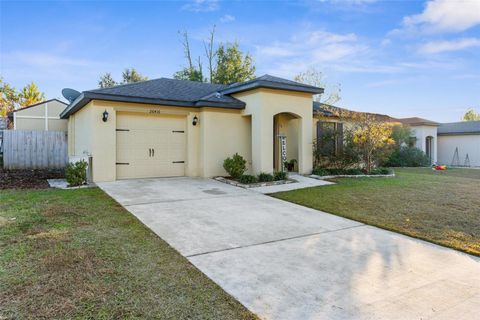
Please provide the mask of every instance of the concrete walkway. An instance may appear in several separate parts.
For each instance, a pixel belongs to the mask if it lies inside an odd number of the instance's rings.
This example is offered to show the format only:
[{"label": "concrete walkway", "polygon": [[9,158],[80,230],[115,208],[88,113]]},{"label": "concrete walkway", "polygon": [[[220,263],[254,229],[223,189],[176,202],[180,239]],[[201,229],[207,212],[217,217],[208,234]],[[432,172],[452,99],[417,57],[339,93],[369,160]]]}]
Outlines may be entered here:
[{"label": "concrete walkway", "polygon": [[293,173],[289,173],[289,177],[297,181],[296,183],[292,183],[288,184],[267,186],[252,188],[249,189],[251,190],[265,194],[269,194],[278,192],[287,191],[312,187],[328,185],[335,184],[331,182],[312,178]]},{"label": "concrete walkway", "polygon": [[183,178],[134,180],[100,183],[100,187],[113,197],[162,238],[168,242],[203,272],[253,312],[266,319],[474,319],[480,311],[480,259],[428,243],[269,197],[253,191],[239,188],[208,179]]}]

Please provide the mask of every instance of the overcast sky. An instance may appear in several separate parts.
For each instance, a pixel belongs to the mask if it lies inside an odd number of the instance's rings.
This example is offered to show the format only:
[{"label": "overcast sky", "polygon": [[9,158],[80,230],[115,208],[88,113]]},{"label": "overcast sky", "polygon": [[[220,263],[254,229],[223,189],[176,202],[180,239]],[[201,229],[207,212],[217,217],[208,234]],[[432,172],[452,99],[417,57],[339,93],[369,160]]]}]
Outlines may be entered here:
[{"label": "overcast sky", "polygon": [[326,82],[331,85],[340,84],[342,100],[337,104],[354,110],[382,113],[398,117],[418,116],[444,122],[458,121],[467,108],[476,107],[480,112],[480,0],[378,1],[372,0],[264,1],[217,1],[213,0],[179,1],[114,1],[96,2],[92,1],[30,2],[1,0],[0,5],[0,76],[19,89],[33,79],[48,98],[61,97],[61,88],[71,87],[80,91],[96,88],[100,73],[111,72],[117,80],[125,67],[134,67],[149,78],[170,77],[185,64],[178,30],[188,30],[191,36],[191,43],[195,56],[203,55],[202,40],[207,38],[209,29],[215,24],[217,28],[217,41],[238,41],[243,51],[248,52],[253,56],[257,67],[257,75],[268,74],[288,78],[312,66],[324,72]]}]

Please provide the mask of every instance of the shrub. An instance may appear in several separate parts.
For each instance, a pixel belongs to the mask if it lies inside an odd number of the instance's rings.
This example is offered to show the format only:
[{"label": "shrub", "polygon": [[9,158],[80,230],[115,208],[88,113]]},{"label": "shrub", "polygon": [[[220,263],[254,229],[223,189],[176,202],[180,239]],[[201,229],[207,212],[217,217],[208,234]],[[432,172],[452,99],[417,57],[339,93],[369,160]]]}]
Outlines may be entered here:
[{"label": "shrub", "polygon": [[88,165],[86,161],[82,160],[81,160],[74,163],[70,163],[66,165],[65,172],[66,179],[67,181],[69,186],[79,186],[85,184],[87,181],[87,175],[86,170]]},{"label": "shrub", "polygon": [[275,171],[273,175],[274,181],[287,180],[288,176],[287,172],[281,171],[277,171],[276,173]]},{"label": "shrub", "polygon": [[325,176],[329,175],[329,172],[324,168],[316,168],[312,170],[312,174],[320,176]]},{"label": "shrub", "polygon": [[394,150],[390,156],[383,165],[389,167],[415,167],[426,166],[430,165],[430,161],[428,157],[424,152],[417,148],[413,147],[401,147],[401,148]]},{"label": "shrub", "polygon": [[274,180],[274,176],[271,174],[263,172],[261,172],[258,176],[258,181],[261,182],[270,182]]},{"label": "shrub", "polygon": [[241,175],[238,181],[243,184],[249,184],[256,183],[258,181],[256,176],[250,175]]},{"label": "shrub", "polygon": [[345,172],[346,175],[361,175],[365,173],[360,169],[356,168],[355,168],[351,169],[346,169]]},{"label": "shrub", "polygon": [[312,172],[313,174],[321,176],[338,175],[361,175],[365,173],[360,169],[356,168],[345,169],[341,168],[315,168]]},{"label": "shrub", "polygon": [[237,153],[235,153],[230,159],[230,157],[224,160],[223,167],[230,176],[234,179],[238,179],[243,175],[246,170],[246,163],[247,163],[245,159]]},{"label": "shrub", "polygon": [[387,168],[384,168],[380,167],[371,170],[370,174],[375,175],[386,175],[391,173],[391,170]]}]

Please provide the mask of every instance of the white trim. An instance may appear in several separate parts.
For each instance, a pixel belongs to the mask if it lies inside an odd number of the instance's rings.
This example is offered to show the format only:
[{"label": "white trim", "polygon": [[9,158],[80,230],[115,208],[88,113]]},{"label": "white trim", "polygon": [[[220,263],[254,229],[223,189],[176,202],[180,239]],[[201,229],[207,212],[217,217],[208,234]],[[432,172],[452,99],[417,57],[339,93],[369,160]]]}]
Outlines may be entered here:
[{"label": "white trim", "polygon": [[[43,119],[46,117],[44,116],[24,116],[16,115],[16,113],[14,113],[14,119],[15,117],[18,118],[22,118],[39,119]],[[58,119],[56,120],[61,120],[61,118],[59,117],[48,117],[48,119],[54,119],[52,120]]]},{"label": "white trim", "polygon": [[16,120],[17,116],[16,112],[13,113],[14,123],[14,130],[16,130],[17,125]]}]

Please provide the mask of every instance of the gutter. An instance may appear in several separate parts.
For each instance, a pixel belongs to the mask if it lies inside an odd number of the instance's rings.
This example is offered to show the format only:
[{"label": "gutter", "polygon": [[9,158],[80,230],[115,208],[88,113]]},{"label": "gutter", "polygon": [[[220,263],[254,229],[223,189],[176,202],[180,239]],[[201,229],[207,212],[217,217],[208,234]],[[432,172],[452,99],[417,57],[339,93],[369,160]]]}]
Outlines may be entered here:
[{"label": "gutter", "polygon": [[241,92],[255,89],[260,88],[268,88],[272,89],[292,91],[299,92],[305,92],[315,94],[319,94],[324,93],[324,89],[315,87],[294,85],[277,83],[273,84],[268,81],[261,80],[256,82],[244,84],[240,84],[234,87],[230,87],[219,91],[221,93],[226,94],[237,93]]},{"label": "gutter", "polygon": [[150,98],[103,94],[88,92],[84,92],[71,103],[60,115],[60,119],[67,119],[72,114],[76,112],[91,101],[94,100],[111,101],[158,105],[162,105],[194,108],[207,107],[233,109],[245,109],[245,103],[241,102],[237,103],[230,103],[206,101],[189,101],[173,100]]}]

